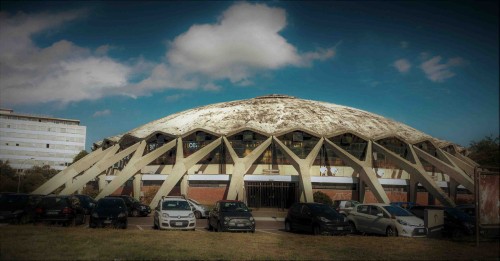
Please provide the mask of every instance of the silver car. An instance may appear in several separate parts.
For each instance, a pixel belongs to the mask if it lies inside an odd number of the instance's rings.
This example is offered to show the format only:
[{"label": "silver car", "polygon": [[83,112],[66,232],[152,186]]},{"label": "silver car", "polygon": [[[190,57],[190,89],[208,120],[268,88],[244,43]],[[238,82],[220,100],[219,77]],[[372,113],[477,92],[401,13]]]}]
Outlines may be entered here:
[{"label": "silver car", "polygon": [[352,209],[347,217],[352,233],[361,232],[379,234],[390,236],[421,237],[425,237],[427,234],[427,230],[424,225],[424,221],[403,208],[386,204],[361,204]]},{"label": "silver car", "polygon": [[204,206],[199,203],[193,199],[187,198],[189,199],[186,199],[191,206],[191,207],[195,208],[193,210],[194,214],[197,219],[206,218],[207,218],[209,214],[209,210]]}]

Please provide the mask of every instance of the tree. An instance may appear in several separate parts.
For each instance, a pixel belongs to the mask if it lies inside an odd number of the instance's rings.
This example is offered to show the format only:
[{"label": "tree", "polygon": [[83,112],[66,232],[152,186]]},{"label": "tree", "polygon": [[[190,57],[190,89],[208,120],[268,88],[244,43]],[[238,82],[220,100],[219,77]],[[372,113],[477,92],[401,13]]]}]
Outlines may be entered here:
[{"label": "tree", "polygon": [[500,167],[500,158],[499,147],[500,149],[499,137],[495,138],[491,136],[487,136],[479,141],[472,141],[469,148],[470,154],[467,156],[482,166],[491,167]]},{"label": "tree", "polygon": [[84,150],[80,151],[74,158],[73,161],[70,165],[76,162],[82,158],[89,154],[86,150]]},{"label": "tree", "polygon": [[326,194],[324,192],[320,191],[315,191],[313,195],[314,202],[327,204],[328,205],[332,205],[333,203],[332,199]]}]

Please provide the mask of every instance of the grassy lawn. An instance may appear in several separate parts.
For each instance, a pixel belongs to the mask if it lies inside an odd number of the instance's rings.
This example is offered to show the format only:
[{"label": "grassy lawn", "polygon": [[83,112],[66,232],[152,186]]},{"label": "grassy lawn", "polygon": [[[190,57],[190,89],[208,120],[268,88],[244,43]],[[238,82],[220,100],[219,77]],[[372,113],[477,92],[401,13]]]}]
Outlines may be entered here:
[{"label": "grassy lawn", "polygon": [[25,225],[27,226],[0,226],[0,260],[16,260],[35,259],[40,260],[101,259],[127,260],[134,259],[196,259],[267,260],[342,259],[359,259],[428,260],[458,259],[471,260],[499,259],[499,242],[481,242],[480,247],[475,247],[475,242],[455,242],[446,240],[401,238],[390,238],[371,236],[344,236],[340,237],[322,236],[318,237],[297,234],[275,235],[264,233],[213,233],[198,231],[193,232],[183,231],[171,231],[95,229],[89,229],[81,227],[50,227]]}]

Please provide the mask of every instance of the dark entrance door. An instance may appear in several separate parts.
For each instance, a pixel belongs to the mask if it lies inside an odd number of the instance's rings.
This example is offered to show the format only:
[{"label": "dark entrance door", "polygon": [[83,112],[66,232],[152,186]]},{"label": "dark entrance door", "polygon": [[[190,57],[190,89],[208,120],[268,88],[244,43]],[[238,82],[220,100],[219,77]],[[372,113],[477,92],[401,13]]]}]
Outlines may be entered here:
[{"label": "dark entrance door", "polygon": [[288,208],[294,203],[298,201],[298,189],[297,183],[293,182],[280,182],[268,181],[264,182],[258,181],[246,181],[245,183],[246,195],[247,203],[249,207],[259,208],[263,207],[276,208],[282,208],[280,209]]}]

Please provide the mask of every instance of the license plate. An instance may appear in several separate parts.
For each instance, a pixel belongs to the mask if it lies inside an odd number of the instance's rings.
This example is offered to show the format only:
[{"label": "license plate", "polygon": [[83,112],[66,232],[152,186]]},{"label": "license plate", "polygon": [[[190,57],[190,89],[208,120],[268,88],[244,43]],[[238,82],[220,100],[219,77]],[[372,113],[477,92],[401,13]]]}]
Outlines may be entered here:
[{"label": "license plate", "polygon": [[104,224],[109,224],[113,221],[109,220],[106,220],[105,219]]},{"label": "license plate", "polygon": [[50,215],[57,215],[58,213],[58,211],[48,211],[47,214]]},{"label": "license plate", "polygon": [[181,222],[175,222],[175,225],[177,226],[181,226],[184,224]]},{"label": "license plate", "polygon": [[245,225],[241,223],[236,225],[238,226],[236,227],[243,227]]},{"label": "license plate", "polygon": [[419,234],[420,233],[424,233],[426,231],[423,229],[418,229]]},{"label": "license plate", "polygon": [[344,230],[344,228],[342,227],[337,227],[337,230]]}]

